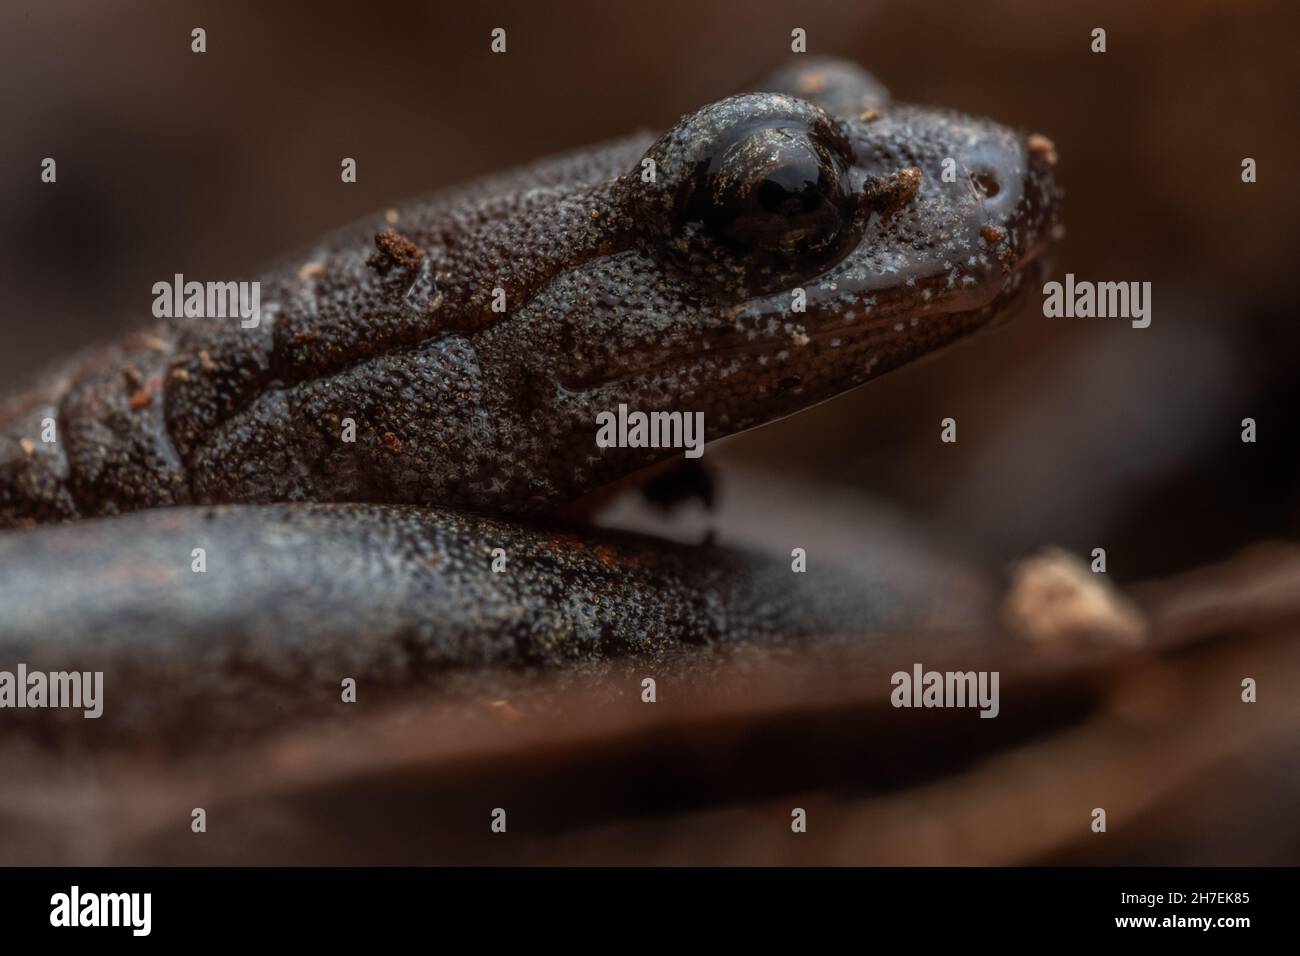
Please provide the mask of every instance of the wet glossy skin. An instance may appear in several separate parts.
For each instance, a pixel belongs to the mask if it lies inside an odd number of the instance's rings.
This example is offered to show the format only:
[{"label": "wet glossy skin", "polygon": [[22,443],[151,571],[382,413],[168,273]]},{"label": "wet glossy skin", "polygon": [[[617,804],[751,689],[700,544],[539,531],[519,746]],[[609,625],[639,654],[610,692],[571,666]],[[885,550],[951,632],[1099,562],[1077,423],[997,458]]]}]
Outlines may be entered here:
[{"label": "wet glossy skin", "polygon": [[[0,666],[103,671],[112,694],[102,722],[42,711],[13,727],[50,741],[195,743],[198,726],[220,743],[305,717],[339,717],[339,680],[351,676],[377,703],[429,692],[443,672],[468,669],[487,682],[496,667],[602,665],[613,657],[656,664],[688,646],[870,638],[876,648],[957,622],[969,630],[992,613],[986,581],[905,540],[872,533],[859,567],[792,574],[790,558],[530,524],[517,516],[559,505],[681,450],[597,448],[595,414],[617,407],[702,413],[711,439],[794,412],[939,348],[1007,312],[1054,223],[1056,197],[1048,151],[991,122],[887,103],[880,86],[851,65],[822,62],[780,75],[767,92],[733,97],[692,113],[658,139],[635,137],[480,182],[350,227],[262,276],[262,324],[253,330],[220,319],[191,319],[82,356],[0,409],[0,527],[148,509],[142,513],[0,534]],[[58,443],[37,441],[44,417],[58,420]],[[356,443],[339,441],[345,418],[355,420]],[[507,311],[492,312],[493,289],[505,290]],[[192,570],[193,548],[205,549],[206,571]],[[954,159],[955,182],[942,177],[946,157]]]},{"label": "wet glossy skin", "polygon": [[[730,98],[688,115],[658,141],[642,135],[538,164],[381,215],[329,237],[309,253],[262,274],[262,324],[254,330],[220,319],[185,320],[88,355],[0,409],[0,526],[193,502],[356,501],[431,504],[506,515],[534,513],[568,501],[680,450],[597,448],[594,416],[625,402],[632,409],[703,412],[708,439],[717,438],[805,408],[962,337],[1006,311],[1053,226],[1057,195],[1047,150],[990,121],[888,103],[877,83],[849,65],[825,62],[778,75],[763,93]],[[58,419],[60,441],[50,446],[37,441],[43,417]],[[821,162],[835,168],[813,190],[799,171]],[[715,200],[726,208],[721,222],[696,220]],[[356,442],[340,440],[344,419],[356,421]],[[833,196],[834,215],[817,206],[819,190]],[[506,312],[492,311],[494,289],[504,290]],[[792,215],[788,228],[753,211]],[[642,180],[646,158],[655,159],[656,181]],[[807,311],[794,311],[796,287],[805,291]],[[712,179],[698,180],[702,162],[713,163]],[[943,181],[947,158],[953,159],[954,182]]]},{"label": "wet glossy skin", "polygon": [[[858,641],[865,632],[883,638],[916,629],[991,619],[988,596],[975,576],[923,562],[885,540],[873,543],[869,570],[820,567],[817,574],[791,574],[789,560],[724,548],[687,546],[613,532],[573,533],[439,509],[384,505],[305,504],[168,508],[0,535],[0,669],[103,671],[108,703],[100,719],[85,720],[80,710],[4,710],[0,746],[13,733],[106,746],[162,738],[182,748],[225,742],[229,734],[282,729],[295,720],[348,719],[351,711],[340,707],[340,680],[351,676],[372,707],[439,690],[453,673],[508,668],[582,668],[624,658],[630,668],[659,668],[681,652],[746,643],[768,645],[808,639]],[[193,547],[206,549],[206,573],[193,573],[190,556]],[[634,670],[617,678],[637,687],[643,674]],[[493,562],[495,548],[504,549],[504,566]]]}]

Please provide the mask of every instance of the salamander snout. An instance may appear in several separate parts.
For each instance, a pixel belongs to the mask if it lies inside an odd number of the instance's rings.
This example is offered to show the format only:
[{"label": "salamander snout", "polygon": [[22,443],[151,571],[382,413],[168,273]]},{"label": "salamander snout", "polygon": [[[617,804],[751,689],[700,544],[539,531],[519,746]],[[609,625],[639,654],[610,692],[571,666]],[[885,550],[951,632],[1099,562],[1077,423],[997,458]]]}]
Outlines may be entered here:
[{"label": "salamander snout", "polygon": [[631,177],[630,209],[641,251],[711,298],[740,303],[829,280],[831,293],[857,294],[868,307],[872,297],[920,295],[917,310],[977,306],[995,296],[1005,279],[1042,251],[1056,224],[1059,195],[1053,173],[1055,149],[1044,136],[1026,137],[991,120],[891,102],[882,85],[858,66],[820,59],[803,70],[782,70],[769,81],[773,91],[733,96],[691,112],[649,146]]}]

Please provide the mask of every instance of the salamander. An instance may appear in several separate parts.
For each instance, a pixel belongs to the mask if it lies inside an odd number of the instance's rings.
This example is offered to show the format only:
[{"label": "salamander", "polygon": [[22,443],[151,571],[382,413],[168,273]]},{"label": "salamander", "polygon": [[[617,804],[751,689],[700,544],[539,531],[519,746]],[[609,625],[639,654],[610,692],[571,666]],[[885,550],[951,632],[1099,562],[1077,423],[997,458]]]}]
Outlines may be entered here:
[{"label": "salamander", "polygon": [[[445,674],[509,669],[590,671],[614,660],[654,673],[686,654],[741,645],[859,641],[862,635],[906,635],[921,627],[937,634],[972,626],[988,608],[977,576],[927,560],[927,554],[882,538],[866,567],[821,565],[812,574],[793,574],[789,559],[731,547],[669,543],[650,536],[592,529],[574,530],[419,506],[302,503],[160,509],[0,536],[0,670],[102,672],[107,701],[101,716],[87,720],[80,710],[4,710],[0,730],[13,729],[24,716],[33,735],[118,743],[143,736],[195,744],[201,731],[194,718],[218,732],[278,728],[297,718],[338,716],[342,680],[352,678],[368,703],[437,690]],[[194,572],[193,548],[204,549],[204,572]]]},{"label": "salamander", "polygon": [[[0,527],[182,504],[341,501],[431,505],[506,516],[543,513],[679,452],[669,448],[597,447],[595,416],[618,408],[702,414],[708,441],[771,421],[843,392],[961,338],[1006,313],[1051,235],[1059,209],[1050,143],[981,118],[893,103],[874,77],[832,60],[781,72],[757,92],[733,96],[691,112],[661,136],[637,135],[495,176],[381,214],[341,231],[260,276],[260,317],[254,328],[236,319],[190,318],[167,322],[73,360],[29,391],[0,405]],[[42,423],[53,421],[56,441],[42,441]]]},{"label": "salamander", "polygon": [[[117,685],[150,687],[138,703],[149,722],[185,724],[199,708],[265,724],[284,717],[294,700],[337,699],[339,677],[409,686],[448,666],[558,666],[625,655],[658,661],[676,647],[893,632],[932,625],[947,608],[979,605],[958,580],[884,554],[864,570],[792,574],[791,559],[557,527],[552,512],[680,453],[680,449],[597,445],[596,416],[614,409],[702,412],[709,441],[791,414],[938,350],[1010,313],[1049,243],[1060,213],[1050,145],[987,120],[892,102],[875,78],[850,64],[818,60],[688,114],[661,136],[640,135],[548,160],[379,214],[262,273],[259,322],[197,317],[171,321],[80,356],[0,408],[0,523],[23,528],[0,533],[0,663],[104,670]],[[114,720],[132,722],[131,706],[119,693]],[[205,549],[203,574],[191,567],[193,548]],[[52,419],[58,440],[38,440]]]}]

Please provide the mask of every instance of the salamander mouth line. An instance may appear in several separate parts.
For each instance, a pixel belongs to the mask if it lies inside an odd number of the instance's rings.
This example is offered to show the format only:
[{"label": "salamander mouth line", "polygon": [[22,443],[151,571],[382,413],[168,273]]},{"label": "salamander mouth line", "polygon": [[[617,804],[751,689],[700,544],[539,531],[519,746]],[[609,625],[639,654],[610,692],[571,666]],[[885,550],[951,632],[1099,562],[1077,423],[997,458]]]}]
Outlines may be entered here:
[{"label": "salamander mouth line", "polygon": [[[967,295],[935,300],[932,307],[920,311],[914,310],[900,311],[844,322],[748,341],[732,341],[719,345],[703,345],[686,357],[652,360],[623,369],[611,376],[556,377],[557,385],[566,392],[581,393],[661,373],[666,374],[697,364],[724,361],[730,358],[757,355],[773,355],[787,350],[793,353],[812,344],[825,347],[839,337],[844,348],[869,348],[874,344],[884,345],[900,332],[919,327],[931,319],[966,315],[975,316],[992,309],[997,310],[983,319],[986,326],[1000,324],[1002,306],[1010,306],[1026,286],[1024,280],[1029,272],[1039,272],[1044,244],[1025,255],[992,295],[974,300]],[[806,322],[795,325],[815,325],[815,313]]]},{"label": "salamander mouth line", "polygon": [[[792,413],[1007,320],[1034,288],[1025,270],[1058,233],[1054,150],[989,120],[896,103],[869,129],[832,129],[838,112],[812,96],[750,92],[704,105],[650,143],[644,135],[580,150],[425,198],[325,236],[301,259],[265,270],[260,331],[247,337],[214,322],[158,324],[144,339],[94,353],[84,370],[43,385],[40,399],[73,442],[40,456],[15,438],[1,451],[0,521],[56,519],[194,501],[408,500],[504,514],[524,514],[582,493],[638,460],[635,454],[568,469],[565,455],[584,455],[572,426],[598,402],[689,406],[710,415],[718,434]],[[994,182],[946,186],[933,160],[949,153]],[[334,426],[364,427],[366,439],[350,450]],[[874,176],[877,188],[861,194],[860,171]],[[641,182],[646,158],[661,175]],[[849,87],[874,85],[853,73]]]}]

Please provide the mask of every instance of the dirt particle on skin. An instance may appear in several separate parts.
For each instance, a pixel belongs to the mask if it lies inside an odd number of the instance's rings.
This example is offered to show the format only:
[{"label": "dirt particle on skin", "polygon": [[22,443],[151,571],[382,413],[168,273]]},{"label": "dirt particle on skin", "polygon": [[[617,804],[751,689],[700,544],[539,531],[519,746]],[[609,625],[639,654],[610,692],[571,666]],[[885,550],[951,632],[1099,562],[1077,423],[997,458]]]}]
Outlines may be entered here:
[{"label": "dirt particle on skin", "polygon": [[913,200],[919,191],[922,179],[922,171],[917,167],[906,167],[895,172],[886,177],[875,178],[869,182],[864,193],[866,200],[872,204],[882,216],[888,216]]},{"label": "dirt particle on skin", "polygon": [[1029,153],[1045,161],[1048,165],[1055,166],[1058,158],[1055,146],[1052,140],[1041,134],[1034,133],[1029,135],[1027,139],[1027,146]]},{"label": "dirt particle on skin", "polygon": [[546,550],[562,554],[571,553],[590,554],[604,567],[619,570],[632,570],[641,567],[641,561],[636,555],[609,545],[602,544],[592,545],[577,536],[561,533],[553,533],[541,544]]},{"label": "dirt particle on skin", "polygon": [[814,71],[810,71],[803,74],[799,80],[799,89],[802,95],[810,95],[822,93],[826,90],[828,82],[824,74]]},{"label": "dirt particle on skin", "polygon": [[608,545],[597,545],[594,550],[595,557],[603,566],[621,570],[635,569],[640,567],[640,560],[633,554],[621,551]]},{"label": "dirt particle on skin", "polygon": [[382,438],[383,443],[388,450],[395,454],[400,454],[403,448],[403,443],[393,432],[385,432]]},{"label": "dirt particle on skin", "polygon": [[990,224],[982,227],[981,233],[985,239],[991,243],[997,243],[1002,241],[1005,237],[1005,233],[1003,229],[995,225]]},{"label": "dirt particle on skin", "polygon": [[425,253],[410,239],[390,227],[375,235],[376,252],[366,262],[383,276],[394,266],[407,273],[415,271],[419,266]]},{"label": "dirt particle on skin", "polygon": [[145,350],[162,353],[166,353],[169,349],[166,341],[157,336],[137,333],[130,336],[127,341],[127,348],[133,350]]},{"label": "dirt particle on skin", "polygon": [[897,172],[895,176],[900,192],[898,200],[900,204],[912,201],[920,187],[922,179],[922,171],[917,167],[908,167]]},{"label": "dirt particle on skin", "polygon": [[586,549],[581,540],[575,536],[562,534],[551,534],[541,545],[547,550],[557,552],[566,552]]},{"label": "dirt particle on skin", "polygon": [[144,409],[150,405],[155,391],[161,383],[157,377],[151,377],[143,386],[130,396],[128,401],[129,407],[135,410]]}]

